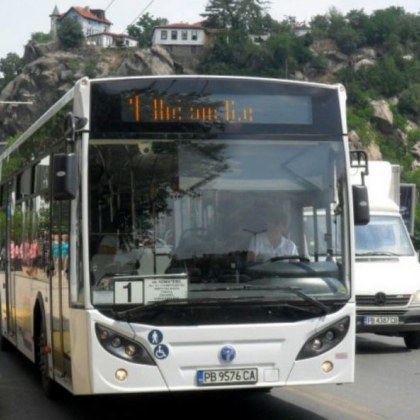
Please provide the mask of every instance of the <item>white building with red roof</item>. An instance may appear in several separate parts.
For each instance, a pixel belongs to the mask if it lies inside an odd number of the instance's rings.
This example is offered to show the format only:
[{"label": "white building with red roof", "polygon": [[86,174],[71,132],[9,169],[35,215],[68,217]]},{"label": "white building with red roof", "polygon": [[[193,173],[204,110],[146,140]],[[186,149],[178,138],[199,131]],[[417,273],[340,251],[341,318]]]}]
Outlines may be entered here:
[{"label": "white building with red roof", "polygon": [[101,9],[92,9],[88,7],[72,7],[66,12],[62,14],[59,13],[57,6],[56,5],[50,17],[51,19],[51,33],[56,34],[61,21],[67,17],[73,18],[79,22],[88,44],[89,45],[95,45],[101,47],[137,47],[137,41],[133,38],[126,34],[119,34],[111,33],[110,29],[113,23],[107,19],[105,15],[105,11]]},{"label": "white building with red roof", "polygon": [[113,24],[105,16],[105,11],[100,9],[91,9],[88,7],[72,7],[66,12],[62,14],[59,13],[57,6],[56,5],[53,12],[50,16],[51,20],[51,31],[55,33],[60,23],[64,18],[69,17],[73,18],[79,22],[85,35],[88,36],[97,33],[108,32]]}]

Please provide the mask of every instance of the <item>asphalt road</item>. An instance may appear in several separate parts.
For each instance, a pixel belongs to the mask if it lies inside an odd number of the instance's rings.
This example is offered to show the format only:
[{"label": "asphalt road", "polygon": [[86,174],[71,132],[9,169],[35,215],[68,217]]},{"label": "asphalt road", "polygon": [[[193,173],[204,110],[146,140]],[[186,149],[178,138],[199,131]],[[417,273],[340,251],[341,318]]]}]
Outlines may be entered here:
[{"label": "asphalt road", "polygon": [[420,351],[410,351],[405,348],[402,339],[377,337],[372,335],[359,335],[357,341],[356,380],[355,384],[296,387],[275,389],[268,394],[254,394],[249,392],[207,393],[183,393],[156,395],[73,397],[64,392],[59,401],[51,402],[44,397],[33,366],[23,357],[14,352],[0,354],[0,420],[82,420],[87,419],[140,420],[146,417],[152,419],[163,419],[176,418],[200,420],[201,418],[254,420],[289,419],[297,420],[320,419],[420,419]]}]

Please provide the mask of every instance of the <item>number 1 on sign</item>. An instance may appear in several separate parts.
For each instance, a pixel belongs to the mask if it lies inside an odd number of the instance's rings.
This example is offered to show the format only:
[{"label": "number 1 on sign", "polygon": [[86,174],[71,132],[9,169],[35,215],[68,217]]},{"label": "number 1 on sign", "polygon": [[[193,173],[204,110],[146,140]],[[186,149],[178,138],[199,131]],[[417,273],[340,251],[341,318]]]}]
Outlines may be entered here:
[{"label": "number 1 on sign", "polygon": [[143,281],[114,280],[114,304],[139,304],[144,302],[143,294]]}]

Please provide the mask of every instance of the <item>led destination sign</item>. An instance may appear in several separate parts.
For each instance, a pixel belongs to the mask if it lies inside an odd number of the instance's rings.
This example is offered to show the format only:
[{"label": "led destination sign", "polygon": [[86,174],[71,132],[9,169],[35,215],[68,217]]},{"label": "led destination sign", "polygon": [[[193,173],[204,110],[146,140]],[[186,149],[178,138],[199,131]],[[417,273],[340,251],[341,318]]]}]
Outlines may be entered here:
[{"label": "led destination sign", "polygon": [[310,96],[280,95],[231,95],[211,94],[203,96],[196,96],[177,94],[173,94],[166,96],[155,96],[148,94],[136,94],[128,97],[122,96],[121,118],[124,122],[137,123],[229,123],[256,124],[292,124],[307,125],[312,123],[312,105]]},{"label": "led destination sign", "polygon": [[90,117],[90,138],[125,138],[176,135],[212,136],[231,138],[238,135],[251,136],[298,136],[341,135],[343,129],[340,116],[337,90],[306,84],[295,84],[267,79],[249,79],[229,77],[180,77],[146,77],[92,81],[91,88]]}]

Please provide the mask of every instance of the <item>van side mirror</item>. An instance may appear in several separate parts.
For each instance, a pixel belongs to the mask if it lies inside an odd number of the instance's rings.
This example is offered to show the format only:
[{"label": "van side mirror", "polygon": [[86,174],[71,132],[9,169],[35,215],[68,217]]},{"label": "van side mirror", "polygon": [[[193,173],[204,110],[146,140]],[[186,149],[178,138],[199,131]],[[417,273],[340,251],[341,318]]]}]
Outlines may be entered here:
[{"label": "van side mirror", "polygon": [[56,153],[53,158],[53,200],[70,200],[76,198],[77,188],[77,166],[76,155],[73,153],[68,154],[62,153]]},{"label": "van side mirror", "polygon": [[353,203],[354,221],[355,225],[365,225],[369,223],[370,219],[369,201],[368,196],[368,191],[366,186],[362,185],[353,185],[352,188],[353,199]]}]

